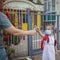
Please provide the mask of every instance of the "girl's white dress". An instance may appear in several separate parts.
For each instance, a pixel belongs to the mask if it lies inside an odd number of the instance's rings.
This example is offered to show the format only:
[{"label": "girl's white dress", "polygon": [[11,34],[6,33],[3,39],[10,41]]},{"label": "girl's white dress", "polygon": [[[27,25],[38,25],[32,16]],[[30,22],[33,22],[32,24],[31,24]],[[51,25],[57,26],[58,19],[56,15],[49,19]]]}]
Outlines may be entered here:
[{"label": "girl's white dress", "polygon": [[48,44],[46,40],[44,43],[44,48],[43,53],[42,60],[55,60],[55,54],[54,43],[54,39],[55,41],[54,36],[49,36],[49,42]]}]

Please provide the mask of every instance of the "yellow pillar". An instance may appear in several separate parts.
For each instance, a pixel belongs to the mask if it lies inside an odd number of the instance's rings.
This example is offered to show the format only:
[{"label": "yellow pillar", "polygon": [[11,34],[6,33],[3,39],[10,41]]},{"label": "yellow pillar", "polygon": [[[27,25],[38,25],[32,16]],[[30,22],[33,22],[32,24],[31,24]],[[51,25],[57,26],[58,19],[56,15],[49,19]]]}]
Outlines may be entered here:
[{"label": "yellow pillar", "polygon": [[15,12],[15,23],[17,29],[18,27],[18,19],[17,12]]},{"label": "yellow pillar", "polygon": [[22,30],[27,30],[27,23],[22,23]]},{"label": "yellow pillar", "polygon": [[[28,30],[28,23],[27,22],[23,23],[23,21],[22,22],[22,30]],[[25,14],[27,13],[22,11],[22,20],[23,20],[24,16],[23,18],[23,14]],[[25,17],[26,19],[26,16]]]},{"label": "yellow pillar", "polygon": [[40,27],[41,27],[41,12],[38,12],[37,15],[37,26]]},{"label": "yellow pillar", "polygon": [[32,13],[32,29],[34,29],[34,13]]}]

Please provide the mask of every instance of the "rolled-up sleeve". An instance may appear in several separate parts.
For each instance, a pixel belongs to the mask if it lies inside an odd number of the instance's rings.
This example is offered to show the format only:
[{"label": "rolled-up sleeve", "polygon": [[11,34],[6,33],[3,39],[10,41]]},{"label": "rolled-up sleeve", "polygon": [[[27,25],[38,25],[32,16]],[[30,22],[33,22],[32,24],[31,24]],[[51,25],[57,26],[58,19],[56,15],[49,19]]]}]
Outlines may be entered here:
[{"label": "rolled-up sleeve", "polygon": [[7,16],[0,12],[0,27],[2,27],[4,29],[11,27],[12,25],[8,18],[7,17]]}]

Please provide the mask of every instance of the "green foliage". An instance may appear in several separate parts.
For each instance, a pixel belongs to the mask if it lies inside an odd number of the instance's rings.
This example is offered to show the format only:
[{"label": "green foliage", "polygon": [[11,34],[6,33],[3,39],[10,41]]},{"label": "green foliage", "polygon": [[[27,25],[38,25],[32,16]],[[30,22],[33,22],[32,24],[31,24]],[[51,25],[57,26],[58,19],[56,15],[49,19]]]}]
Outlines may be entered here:
[{"label": "green foliage", "polygon": [[39,4],[42,4],[40,0],[37,0],[38,5]]}]

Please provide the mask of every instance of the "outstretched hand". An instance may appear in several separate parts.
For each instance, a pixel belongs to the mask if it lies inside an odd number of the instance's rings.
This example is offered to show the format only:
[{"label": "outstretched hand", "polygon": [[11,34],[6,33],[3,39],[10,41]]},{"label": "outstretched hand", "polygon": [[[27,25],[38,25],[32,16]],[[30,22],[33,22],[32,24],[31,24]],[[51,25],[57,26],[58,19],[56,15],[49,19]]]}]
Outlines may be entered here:
[{"label": "outstretched hand", "polygon": [[38,33],[40,30],[40,28],[36,26],[35,25],[35,29]]},{"label": "outstretched hand", "polygon": [[37,31],[39,35],[43,37],[46,35],[41,32],[39,27],[35,26],[36,33]]}]

